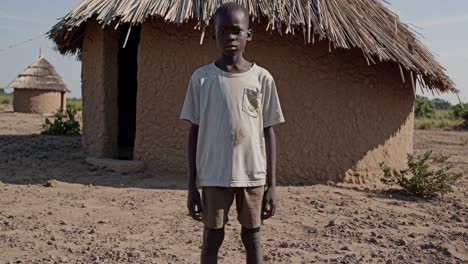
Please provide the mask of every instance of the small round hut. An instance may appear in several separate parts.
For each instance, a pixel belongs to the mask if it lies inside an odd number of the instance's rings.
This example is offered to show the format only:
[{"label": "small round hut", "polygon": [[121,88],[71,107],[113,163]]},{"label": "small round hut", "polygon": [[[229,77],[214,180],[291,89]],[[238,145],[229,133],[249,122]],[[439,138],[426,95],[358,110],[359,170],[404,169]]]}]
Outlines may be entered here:
[{"label": "small round hut", "polygon": [[[278,152],[277,165],[278,181],[287,184],[309,184],[331,180],[353,182],[375,181],[381,175],[378,163],[384,161],[392,167],[405,168],[407,154],[413,151],[414,102],[417,82],[424,89],[439,92],[457,91],[453,83],[431,53],[417,38],[416,34],[379,0],[290,0],[276,1],[254,0],[236,0],[247,8],[252,18],[253,40],[247,46],[246,57],[269,70],[275,79],[286,122],[275,128]],[[186,176],[185,155],[187,124],[178,119],[191,73],[199,67],[212,62],[220,54],[210,36],[213,29],[213,15],[217,7],[225,1],[203,0],[84,0],[50,30],[49,36],[62,54],[78,54],[82,64],[83,124],[83,147],[88,156],[107,158],[131,158],[144,163],[146,173],[182,177]]]},{"label": "small round hut", "polygon": [[13,108],[14,112],[45,114],[55,113],[58,109],[64,109],[66,102],[66,93],[70,92],[66,85],[51,63],[47,61],[44,57],[40,55],[39,58],[14,80],[7,86],[14,89],[13,98]]}]

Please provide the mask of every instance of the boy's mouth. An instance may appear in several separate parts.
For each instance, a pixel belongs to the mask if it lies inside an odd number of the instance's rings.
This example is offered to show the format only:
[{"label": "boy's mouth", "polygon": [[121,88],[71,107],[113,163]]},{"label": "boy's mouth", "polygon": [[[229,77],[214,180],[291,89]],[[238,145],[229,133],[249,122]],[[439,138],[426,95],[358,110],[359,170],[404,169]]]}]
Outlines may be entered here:
[{"label": "boy's mouth", "polygon": [[229,45],[225,45],[225,49],[237,49],[237,45],[231,44],[227,44]]}]

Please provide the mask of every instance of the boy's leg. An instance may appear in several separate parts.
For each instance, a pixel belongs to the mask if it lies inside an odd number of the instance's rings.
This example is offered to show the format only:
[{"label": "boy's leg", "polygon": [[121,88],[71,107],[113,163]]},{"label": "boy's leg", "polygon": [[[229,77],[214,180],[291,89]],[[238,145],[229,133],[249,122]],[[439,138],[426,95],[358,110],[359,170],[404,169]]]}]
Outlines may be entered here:
[{"label": "boy's leg", "polygon": [[256,264],[263,263],[263,255],[261,246],[260,231],[260,227],[256,228],[248,228],[242,227],[241,234],[241,238],[243,243],[246,250],[247,260],[247,264]]},{"label": "boy's leg", "polygon": [[214,187],[203,187],[202,192],[202,219],[205,226],[203,236],[203,240],[201,256],[201,264],[208,264],[217,263],[218,253],[224,239],[224,225],[227,223],[229,210],[234,200],[234,193],[232,188]]},{"label": "boy's leg", "polygon": [[218,253],[224,239],[224,227],[219,229],[213,229],[205,226],[203,236],[203,240],[201,256],[201,264],[217,264]]},{"label": "boy's leg", "polygon": [[246,250],[248,264],[252,264],[263,263],[263,255],[261,246],[260,231],[262,203],[264,192],[264,186],[257,187],[238,188],[236,195],[236,204],[238,216],[238,219],[242,226],[241,237],[243,243]]}]

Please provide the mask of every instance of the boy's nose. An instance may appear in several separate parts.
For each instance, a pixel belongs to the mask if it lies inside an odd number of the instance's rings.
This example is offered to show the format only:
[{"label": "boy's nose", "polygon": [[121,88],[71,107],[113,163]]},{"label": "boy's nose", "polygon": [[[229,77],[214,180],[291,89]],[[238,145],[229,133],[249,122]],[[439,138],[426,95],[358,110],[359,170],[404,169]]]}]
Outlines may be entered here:
[{"label": "boy's nose", "polygon": [[236,36],[233,34],[231,33],[227,35],[227,40],[231,41],[236,40]]}]

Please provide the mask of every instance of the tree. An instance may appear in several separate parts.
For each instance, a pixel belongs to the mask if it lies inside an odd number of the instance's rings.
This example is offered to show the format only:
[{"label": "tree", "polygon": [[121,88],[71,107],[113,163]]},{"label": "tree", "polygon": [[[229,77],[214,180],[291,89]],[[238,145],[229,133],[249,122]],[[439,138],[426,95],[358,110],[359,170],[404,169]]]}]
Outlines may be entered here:
[{"label": "tree", "polygon": [[450,109],[452,106],[450,102],[446,100],[438,98],[433,98],[432,101],[434,105],[435,109],[444,110]]}]

